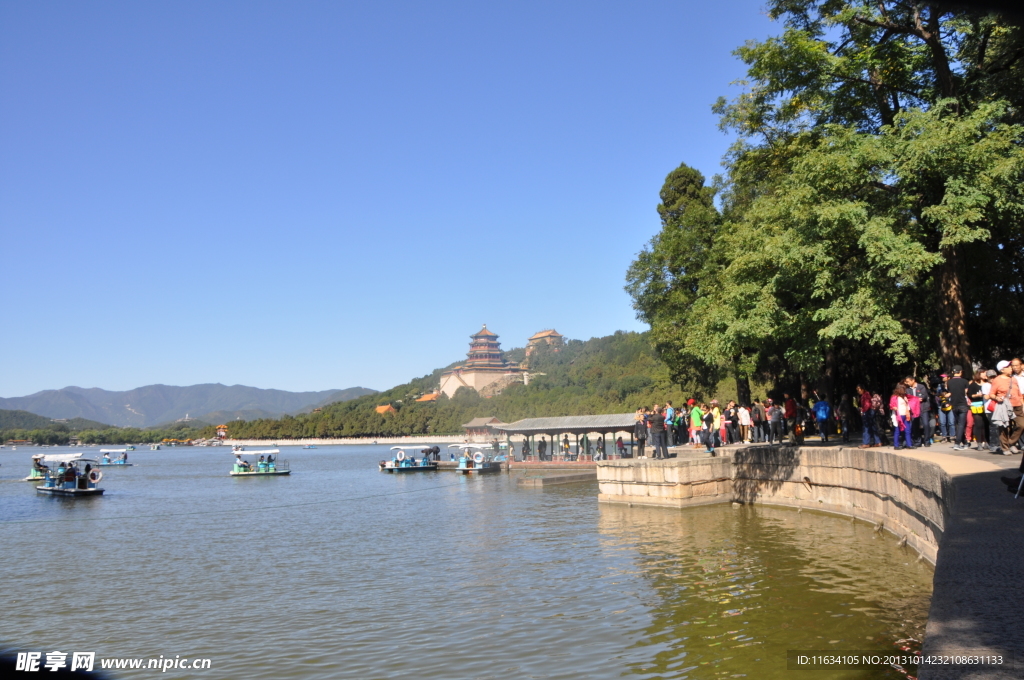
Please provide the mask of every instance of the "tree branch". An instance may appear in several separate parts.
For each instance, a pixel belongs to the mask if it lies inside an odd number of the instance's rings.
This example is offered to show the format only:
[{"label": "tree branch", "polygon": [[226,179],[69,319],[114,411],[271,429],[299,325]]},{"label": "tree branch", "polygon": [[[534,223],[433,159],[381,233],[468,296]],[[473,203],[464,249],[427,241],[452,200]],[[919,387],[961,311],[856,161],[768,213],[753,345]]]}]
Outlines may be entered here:
[{"label": "tree branch", "polygon": [[909,95],[916,98],[920,98],[920,94],[915,92],[894,86],[881,81],[873,81],[868,79],[838,75],[836,77],[842,80],[853,82],[857,82],[873,86],[878,86],[887,88],[894,91]]}]

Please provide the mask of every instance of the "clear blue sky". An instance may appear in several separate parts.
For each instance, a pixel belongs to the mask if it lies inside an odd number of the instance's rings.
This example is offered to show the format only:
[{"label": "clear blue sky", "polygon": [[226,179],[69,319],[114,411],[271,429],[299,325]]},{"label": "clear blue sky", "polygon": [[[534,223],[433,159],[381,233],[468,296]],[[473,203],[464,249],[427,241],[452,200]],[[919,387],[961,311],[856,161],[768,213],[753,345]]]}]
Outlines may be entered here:
[{"label": "clear blue sky", "polygon": [[711,177],[729,143],[709,108],[719,95],[736,96],[744,69],[731,52],[745,41],[780,32],[754,0],[715,2],[375,2],[5,2],[0,4],[0,272],[4,300],[0,337],[0,397],[72,385],[122,390],[153,383],[187,385],[209,381],[302,391],[360,386],[384,389],[466,356],[469,335],[486,322],[508,350],[545,327],[579,339],[642,328],[623,289],[625,269],[660,226],[655,208],[664,176],[684,160]]}]

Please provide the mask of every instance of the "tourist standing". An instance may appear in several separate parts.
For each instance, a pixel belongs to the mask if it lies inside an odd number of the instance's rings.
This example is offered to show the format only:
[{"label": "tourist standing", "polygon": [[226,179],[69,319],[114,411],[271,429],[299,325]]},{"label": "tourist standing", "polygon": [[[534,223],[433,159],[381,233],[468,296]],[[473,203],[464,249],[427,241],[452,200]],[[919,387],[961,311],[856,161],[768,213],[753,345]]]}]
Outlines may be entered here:
[{"label": "tourist standing", "polygon": [[[1015,377],[1013,366],[1010,361],[999,361],[996,367],[999,374],[991,381],[992,385],[990,396],[998,405],[1003,405],[1009,400],[1006,424],[999,426],[1000,452],[1004,455],[1020,452],[1017,443],[1024,429],[1024,403],[1020,383]],[[992,417],[994,422],[999,422],[998,414],[994,412]]]},{"label": "tourist standing", "polygon": [[967,396],[968,381],[962,377],[962,367],[957,365],[952,368],[952,377],[947,382],[947,387],[949,394],[949,402],[952,408],[955,426],[954,450],[963,450],[967,448],[965,436],[966,430],[966,422],[969,410]]},{"label": "tourist standing", "polygon": [[787,430],[787,441],[792,445],[796,445],[797,441],[797,435],[796,431],[797,421],[797,406],[796,401],[787,393],[783,393],[784,400],[783,413]]},{"label": "tourist standing", "polygon": [[872,405],[873,400],[871,393],[866,390],[863,386],[859,385],[856,388],[859,399],[860,412],[862,420],[862,444],[859,448],[868,448],[882,445],[877,431],[877,427],[875,417],[875,411]]},{"label": "tourist standing", "polygon": [[781,444],[783,424],[783,412],[780,406],[776,404],[770,399],[766,400],[768,406],[767,411],[770,428],[768,438],[769,444]]},{"label": "tourist standing", "polygon": [[949,398],[949,393],[947,385],[950,376],[947,374],[941,374],[939,383],[936,387],[936,399],[938,403],[938,414],[940,434],[947,443],[955,437],[955,422]]},{"label": "tourist standing", "polygon": [[636,458],[641,459],[646,458],[645,453],[645,447],[648,434],[646,419],[642,408],[637,410],[635,417],[634,428],[634,437],[636,444]]},{"label": "tourist standing", "polygon": [[893,420],[894,428],[894,449],[901,450],[901,435],[905,443],[906,448],[910,449],[914,448],[912,437],[912,412],[905,384],[898,383],[890,399],[889,405]]},{"label": "tourist standing", "polygon": [[751,427],[752,423],[751,410],[745,405],[740,405],[738,408],[738,412],[740,436],[740,441],[744,443],[751,443]]},{"label": "tourist standing", "polygon": [[727,404],[725,415],[725,421],[727,436],[727,443],[730,444],[736,443],[739,439],[739,423],[738,408],[735,401],[730,400]]},{"label": "tourist standing", "polygon": [[621,436],[619,436],[616,441],[616,447],[620,458],[624,458],[626,453],[626,448],[623,440]]},{"label": "tourist standing", "polygon": [[676,433],[676,427],[675,422],[676,414],[676,410],[673,406],[671,401],[667,401],[664,413],[666,433],[666,437],[668,445],[675,445]]},{"label": "tourist standing", "polygon": [[905,381],[909,395],[915,397],[919,400],[918,410],[920,415],[916,418],[915,441],[920,437],[920,446],[930,447],[932,435],[931,395],[926,385],[918,382],[914,376],[908,376]]},{"label": "tourist standing", "polygon": [[715,452],[714,438],[715,420],[714,414],[707,404],[702,403],[700,407],[702,414],[702,419],[701,430],[703,442],[707,452],[714,456]]},{"label": "tourist standing", "polygon": [[819,435],[822,442],[828,442],[828,434],[832,410],[830,404],[825,400],[820,399],[813,405],[813,410]]},{"label": "tourist standing", "polygon": [[[968,384],[967,395],[969,410],[968,432],[964,435],[969,448],[979,450],[983,447],[988,448],[987,434],[989,427],[988,418],[985,409],[986,397],[992,386],[988,383],[986,371],[979,370],[974,373],[973,380]],[[971,445],[972,434],[976,444]]]},{"label": "tourist standing", "polygon": [[852,410],[850,398],[848,394],[843,394],[838,405],[836,416],[841,429],[842,440],[845,444],[850,442],[849,428],[852,421]]},{"label": "tourist standing", "polygon": [[760,443],[762,440],[761,434],[761,429],[764,422],[764,411],[759,399],[755,399],[749,410],[751,423],[750,430],[750,439],[752,443]]},{"label": "tourist standing", "polygon": [[656,459],[667,459],[668,455],[666,444],[666,419],[661,408],[655,406],[648,420],[653,450],[653,457]]},{"label": "tourist standing", "polygon": [[691,441],[694,446],[698,446],[702,444],[703,434],[702,435],[704,411],[705,404],[697,404],[695,403],[690,412],[690,425]]}]

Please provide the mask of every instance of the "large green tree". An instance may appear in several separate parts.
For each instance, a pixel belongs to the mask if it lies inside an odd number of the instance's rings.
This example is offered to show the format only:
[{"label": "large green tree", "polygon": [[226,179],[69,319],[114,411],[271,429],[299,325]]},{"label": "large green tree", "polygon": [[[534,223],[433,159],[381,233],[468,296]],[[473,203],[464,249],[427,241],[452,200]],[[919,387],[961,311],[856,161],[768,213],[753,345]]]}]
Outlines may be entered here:
[{"label": "large green tree", "polygon": [[[759,43],[749,43],[737,52],[749,67],[748,90],[734,101],[716,104],[724,126],[737,130],[743,139],[733,151],[733,181],[759,187],[737,190],[736,196],[779,191],[766,180],[787,177],[804,154],[814,152],[841,127],[847,132],[898,138],[892,131],[900,127],[902,136],[918,134],[903,114],[918,111],[933,113],[955,129],[959,118],[971,118],[984,106],[987,125],[1024,122],[1024,36],[1019,26],[997,15],[950,9],[947,5],[907,2],[853,2],[846,0],[772,0],[768,6],[771,17],[784,20],[784,34]],[[968,364],[972,356],[971,339],[979,333],[1000,334],[989,315],[977,312],[967,294],[995,288],[977,280],[979,260],[988,269],[1020,276],[1020,225],[1013,197],[1000,187],[966,189],[973,167],[953,167],[966,155],[943,145],[952,139],[933,126],[918,139],[913,153],[945,155],[945,162],[928,165],[925,158],[897,163],[893,173],[875,183],[877,190],[902,195],[905,209],[914,221],[914,242],[935,256],[923,280],[932,286],[931,299],[938,307],[938,348],[944,362]],[[972,210],[965,209],[967,200],[974,201]],[[940,147],[927,149],[929,141]]]},{"label": "large green tree", "polygon": [[[894,370],[942,362],[947,366],[1022,348],[1017,328],[1024,312],[1024,155],[1024,39],[1019,28],[1001,18],[919,3],[800,0],[772,0],[768,12],[785,25],[782,35],[737,50],[749,67],[745,90],[736,100],[716,103],[724,127],[740,134],[727,159],[717,234],[697,269],[688,250],[672,247],[693,221],[663,219],[662,231],[629,270],[628,289],[668,363],[734,361],[739,370],[777,379],[836,376],[843,366],[884,379]],[[696,274],[696,288],[692,277],[672,275],[677,270]]]}]

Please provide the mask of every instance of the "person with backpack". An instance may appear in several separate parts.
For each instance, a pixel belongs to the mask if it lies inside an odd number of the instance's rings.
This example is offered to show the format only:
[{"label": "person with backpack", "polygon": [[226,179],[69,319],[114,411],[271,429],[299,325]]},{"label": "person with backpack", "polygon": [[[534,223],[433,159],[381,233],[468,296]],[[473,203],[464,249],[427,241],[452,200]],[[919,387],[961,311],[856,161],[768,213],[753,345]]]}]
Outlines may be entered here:
[{"label": "person with backpack", "polygon": [[769,444],[777,444],[781,443],[782,436],[783,416],[783,410],[770,399],[766,400],[767,406],[767,415],[769,424],[768,441]]},{"label": "person with backpack", "polygon": [[822,442],[828,442],[828,434],[832,410],[830,404],[825,400],[820,399],[813,404],[813,411],[818,431]]},{"label": "person with backpack", "polygon": [[857,385],[856,389],[859,400],[860,412],[862,420],[862,444],[859,448],[864,449],[874,447],[881,446],[881,440],[877,429],[876,414],[874,407],[874,401],[870,392],[866,390],[863,386]]}]

